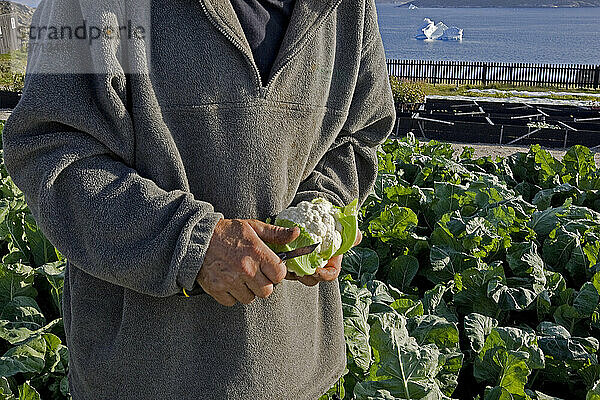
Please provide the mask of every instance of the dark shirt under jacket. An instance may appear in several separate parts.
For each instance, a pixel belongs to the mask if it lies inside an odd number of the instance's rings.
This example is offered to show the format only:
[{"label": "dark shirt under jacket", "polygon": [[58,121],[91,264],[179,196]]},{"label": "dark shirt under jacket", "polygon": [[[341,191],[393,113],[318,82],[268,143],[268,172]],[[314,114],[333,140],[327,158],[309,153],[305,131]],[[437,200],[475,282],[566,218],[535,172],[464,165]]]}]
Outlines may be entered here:
[{"label": "dark shirt under jacket", "polygon": [[252,50],[254,59],[260,72],[263,86],[266,85],[269,75],[285,33],[291,16],[295,0],[230,0],[247,39]]}]

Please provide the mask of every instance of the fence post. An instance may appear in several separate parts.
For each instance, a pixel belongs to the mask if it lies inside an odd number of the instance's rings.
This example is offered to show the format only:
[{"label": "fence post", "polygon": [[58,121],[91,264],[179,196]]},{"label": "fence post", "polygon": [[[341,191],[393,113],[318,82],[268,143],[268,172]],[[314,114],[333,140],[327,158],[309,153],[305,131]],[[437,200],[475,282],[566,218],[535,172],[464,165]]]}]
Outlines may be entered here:
[{"label": "fence post", "polygon": [[594,81],[593,86],[595,90],[599,88],[600,82],[600,65],[598,65],[595,70],[594,77]]},{"label": "fence post", "polygon": [[483,86],[487,85],[487,76],[488,64],[486,63],[483,64],[482,75]]}]

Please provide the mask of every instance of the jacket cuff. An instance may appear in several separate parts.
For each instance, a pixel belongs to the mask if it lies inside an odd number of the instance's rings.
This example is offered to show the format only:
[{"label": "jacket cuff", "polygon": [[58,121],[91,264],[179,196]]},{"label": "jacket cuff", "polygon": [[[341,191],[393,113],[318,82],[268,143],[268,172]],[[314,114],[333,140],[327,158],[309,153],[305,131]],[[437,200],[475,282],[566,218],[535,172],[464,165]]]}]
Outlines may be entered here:
[{"label": "jacket cuff", "polygon": [[219,220],[224,218],[223,213],[214,212],[206,214],[194,227],[191,233],[186,253],[182,261],[176,278],[178,286],[190,292],[195,285],[196,278],[201,268],[203,262],[212,236],[216,225]]}]

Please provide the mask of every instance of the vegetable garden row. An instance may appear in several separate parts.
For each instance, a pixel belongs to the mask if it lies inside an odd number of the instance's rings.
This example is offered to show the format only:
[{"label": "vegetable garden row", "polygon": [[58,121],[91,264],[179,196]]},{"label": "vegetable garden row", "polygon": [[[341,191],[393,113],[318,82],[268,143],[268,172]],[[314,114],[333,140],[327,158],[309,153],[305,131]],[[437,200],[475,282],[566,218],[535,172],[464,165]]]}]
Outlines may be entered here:
[{"label": "vegetable garden row", "polygon": [[[348,362],[346,375],[322,399],[540,399],[600,399],[600,367],[597,356],[600,318],[600,173],[588,148],[573,146],[560,161],[538,146],[506,158],[474,158],[470,148],[457,155],[450,145],[433,141],[423,145],[410,136],[402,140],[385,142],[380,152],[378,182],[360,212],[360,225],[364,237],[360,246],[345,254],[340,283],[344,312]],[[65,261],[38,229],[23,196],[0,165],[0,242],[2,246],[0,273],[0,399],[65,399],[69,397],[67,379],[68,351],[65,345],[60,306]]]},{"label": "vegetable garden row", "polygon": [[65,344],[60,305],[64,277],[65,259],[50,243],[38,228],[27,206],[23,195],[8,176],[3,160],[0,166],[0,242],[2,259],[0,265],[0,355],[0,399],[5,400],[55,400],[68,398],[67,372],[68,368],[68,350]]}]

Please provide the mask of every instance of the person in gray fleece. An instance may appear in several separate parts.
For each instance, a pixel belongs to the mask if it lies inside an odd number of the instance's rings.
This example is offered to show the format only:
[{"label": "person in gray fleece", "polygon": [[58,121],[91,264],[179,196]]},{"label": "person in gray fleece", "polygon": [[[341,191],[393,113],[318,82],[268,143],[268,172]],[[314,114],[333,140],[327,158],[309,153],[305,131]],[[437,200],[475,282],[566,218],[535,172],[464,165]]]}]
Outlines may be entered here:
[{"label": "person in gray fleece", "polygon": [[[342,308],[338,282],[341,257],[330,260],[329,265],[310,278],[294,279],[264,242],[290,242],[299,233],[260,222],[299,202],[321,196],[340,206],[358,198],[361,206],[373,187],[377,172],[376,149],[393,130],[395,109],[373,0],[296,0],[278,52],[268,72],[261,74],[232,3],[222,0],[44,0],[33,15],[26,79],[22,97],[6,123],[3,138],[5,164],[16,185],[21,189],[40,228],[67,259],[63,300],[64,327],[69,351],[69,387],[74,400],[195,399],[316,400],[343,375],[346,363]],[[52,28],[84,26],[85,40]],[[181,291],[191,291],[198,284],[205,292],[187,297]],[[95,27],[117,27],[97,36]]]}]

